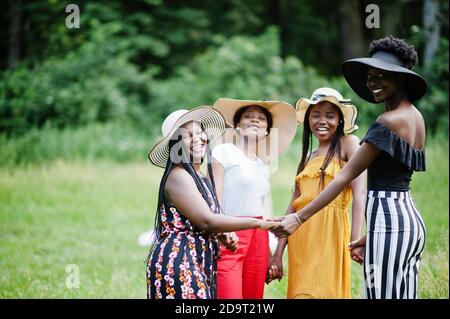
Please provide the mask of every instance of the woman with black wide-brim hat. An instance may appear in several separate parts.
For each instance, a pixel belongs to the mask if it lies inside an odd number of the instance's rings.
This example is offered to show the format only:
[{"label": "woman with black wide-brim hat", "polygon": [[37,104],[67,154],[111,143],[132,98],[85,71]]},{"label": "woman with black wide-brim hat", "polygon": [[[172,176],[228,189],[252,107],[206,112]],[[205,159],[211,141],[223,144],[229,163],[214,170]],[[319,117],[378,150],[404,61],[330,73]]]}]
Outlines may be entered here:
[{"label": "woman with black wide-brim hat", "polygon": [[296,213],[286,216],[281,224],[272,228],[275,235],[282,237],[292,234],[297,228],[330,202],[355,178],[368,168],[368,196],[366,206],[366,236],[350,244],[352,258],[359,262],[364,262],[365,294],[368,299],[408,299],[417,298],[418,271],[425,243],[426,232],[424,223],[411,197],[409,189],[413,171],[425,171],[425,125],[422,115],[412,102],[421,98],[426,92],[427,84],[421,76],[411,70],[418,60],[416,50],[403,40],[390,36],[370,43],[369,57],[349,60],[343,63],[343,73],[348,83],[361,98],[373,103],[384,102],[385,112],[378,117],[365,136],[358,151],[329,185],[311,202]]}]

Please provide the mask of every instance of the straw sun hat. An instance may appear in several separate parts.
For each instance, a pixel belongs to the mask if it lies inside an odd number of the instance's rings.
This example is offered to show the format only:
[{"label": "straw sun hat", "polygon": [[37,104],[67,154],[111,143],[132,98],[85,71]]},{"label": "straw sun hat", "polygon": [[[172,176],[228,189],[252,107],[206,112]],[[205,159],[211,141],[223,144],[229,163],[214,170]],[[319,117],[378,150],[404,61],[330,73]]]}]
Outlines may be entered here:
[{"label": "straw sun hat", "polygon": [[[243,107],[248,106],[258,106],[264,108],[271,114],[272,120],[272,126],[266,138],[267,144],[270,145],[273,141],[276,136],[277,148],[277,154],[270,154],[270,158],[265,159],[273,160],[284,151],[285,151],[292,141],[296,133],[296,127],[295,112],[293,106],[289,103],[278,101],[245,100],[241,100],[226,98],[220,98],[215,103],[213,107],[222,113],[228,123],[233,123],[233,118],[236,112]],[[276,128],[277,134],[274,132]]]},{"label": "straw sun hat", "polygon": [[166,117],[161,127],[163,138],[155,144],[148,154],[148,157],[151,163],[162,168],[165,168],[169,155],[169,142],[172,136],[178,128],[187,123],[193,121],[201,123],[208,138],[208,143],[213,143],[219,139],[225,132],[225,120],[221,113],[209,106],[202,106],[189,110],[184,109],[173,112]]},{"label": "straw sun hat", "polygon": [[327,101],[338,107],[341,111],[343,115],[344,121],[344,134],[349,134],[355,131],[359,127],[355,124],[357,116],[357,111],[356,107],[352,104],[350,99],[344,99],[341,94],[337,91],[331,88],[322,87],[315,90],[312,95],[310,99],[303,98],[299,99],[296,103],[296,116],[298,124],[303,124],[305,120],[305,115],[310,105],[315,105],[323,101]]}]

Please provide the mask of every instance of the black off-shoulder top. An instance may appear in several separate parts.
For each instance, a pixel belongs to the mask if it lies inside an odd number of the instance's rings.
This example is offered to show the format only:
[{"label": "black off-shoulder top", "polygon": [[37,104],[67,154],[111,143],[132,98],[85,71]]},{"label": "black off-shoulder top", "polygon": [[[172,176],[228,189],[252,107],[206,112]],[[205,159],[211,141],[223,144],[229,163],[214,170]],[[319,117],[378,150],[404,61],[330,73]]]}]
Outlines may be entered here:
[{"label": "black off-shoulder top", "polygon": [[368,168],[368,190],[399,191],[406,191],[410,189],[410,182],[413,171],[425,171],[426,167],[425,158],[425,149],[416,149],[388,128],[376,121],[369,129],[366,135],[359,144],[370,143],[382,151],[379,155]]}]

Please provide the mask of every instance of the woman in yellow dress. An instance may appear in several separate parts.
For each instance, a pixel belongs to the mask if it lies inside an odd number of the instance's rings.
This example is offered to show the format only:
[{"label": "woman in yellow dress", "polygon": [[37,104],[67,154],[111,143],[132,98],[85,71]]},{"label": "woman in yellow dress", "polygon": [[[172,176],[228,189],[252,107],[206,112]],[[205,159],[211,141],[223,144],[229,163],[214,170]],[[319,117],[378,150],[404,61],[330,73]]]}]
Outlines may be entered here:
[{"label": "woman in yellow dress", "polygon": [[[288,246],[288,298],[351,298],[351,282],[350,278],[351,258],[348,246],[350,242],[359,238],[363,221],[366,196],[365,173],[363,173],[332,202],[303,226],[301,231],[279,240],[276,250],[268,268],[268,282],[283,277],[282,255],[287,244]],[[315,91],[310,99],[301,98],[296,104],[297,120],[299,124],[304,124],[303,135],[302,157],[298,167],[294,190],[287,214],[297,211],[314,199],[327,184],[335,177],[359,146],[359,138],[351,133],[358,128],[355,124],[357,113],[356,107],[348,100],[344,100],[339,92],[330,88],[320,88]],[[312,152],[312,135],[318,140],[318,148]],[[351,227],[348,211],[353,197]]]}]

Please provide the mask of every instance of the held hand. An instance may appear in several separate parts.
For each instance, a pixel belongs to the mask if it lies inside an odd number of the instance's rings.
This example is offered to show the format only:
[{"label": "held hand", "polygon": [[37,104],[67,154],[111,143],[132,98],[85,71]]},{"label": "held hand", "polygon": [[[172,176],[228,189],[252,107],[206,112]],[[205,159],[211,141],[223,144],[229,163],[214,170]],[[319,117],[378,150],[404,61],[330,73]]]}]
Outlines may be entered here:
[{"label": "held hand", "polygon": [[257,227],[263,230],[270,230],[274,228],[279,222],[267,220],[259,220],[258,226]]},{"label": "held hand", "polygon": [[366,239],[366,235],[358,240],[354,241],[349,244],[349,248],[352,259],[357,262],[361,264],[364,260],[365,251]]},{"label": "held hand", "polygon": [[366,236],[364,236],[359,239],[351,242],[350,241],[349,248],[351,250],[358,247],[365,247],[366,243]]},{"label": "held hand", "polygon": [[228,233],[223,233],[221,237],[220,238],[221,243],[225,246],[225,248],[235,253],[238,247],[238,243],[239,239],[235,232],[230,232]]},{"label": "held hand", "polygon": [[280,281],[284,275],[283,271],[283,267],[282,258],[278,256],[274,256],[268,266],[266,277],[266,283],[268,284],[272,281],[276,279],[278,279],[278,281]]},{"label": "held hand", "polygon": [[354,261],[360,264],[361,264],[364,262],[365,248],[364,246],[360,246],[355,248],[350,251],[351,257]]},{"label": "held hand", "polygon": [[283,217],[285,218],[269,231],[271,231],[277,238],[287,237],[293,233],[300,225],[296,217],[294,215],[296,214],[289,214]]},{"label": "held hand", "polygon": [[267,221],[271,221],[280,222],[284,220],[286,216],[280,216],[276,217],[271,217],[267,219]]}]

